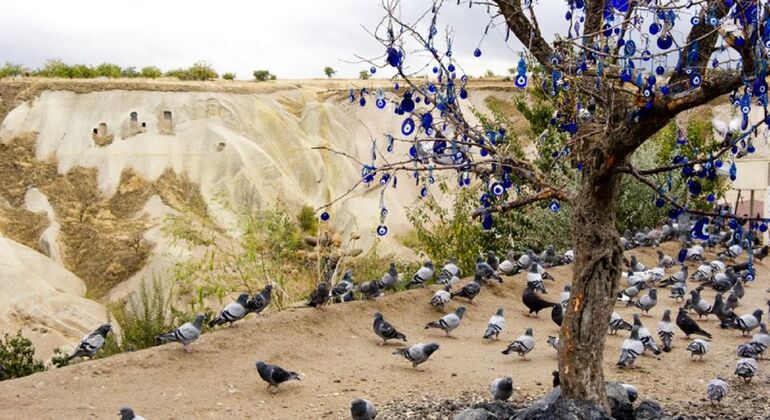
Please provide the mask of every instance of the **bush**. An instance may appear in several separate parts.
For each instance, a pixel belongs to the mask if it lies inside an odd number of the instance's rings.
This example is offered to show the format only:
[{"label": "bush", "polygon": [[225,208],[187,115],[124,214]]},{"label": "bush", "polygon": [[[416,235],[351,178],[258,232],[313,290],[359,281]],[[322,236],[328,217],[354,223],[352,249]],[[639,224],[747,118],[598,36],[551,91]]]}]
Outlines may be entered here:
[{"label": "bush", "polygon": [[122,70],[120,66],[116,64],[110,63],[103,63],[96,67],[96,73],[99,77],[116,78],[121,77]]},{"label": "bush", "polygon": [[29,74],[29,70],[23,66],[24,65],[8,62],[6,62],[4,66],[0,68],[0,79],[2,78],[19,76],[23,76]]},{"label": "bush", "polygon": [[126,78],[135,78],[140,76],[140,74],[137,70],[136,67],[130,66],[131,67],[124,68],[121,72],[121,77]]},{"label": "bush", "polygon": [[21,335],[21,330],[17,334],[12,336],[6,333],[0,343],[0,381],[10,379],[23,377],[46,370],[45,366],[43,362],[34,358],[35,350],[30,340]]},{"label": "bush", "polygon": [[231,81],[235,79],[236,78],[236,74],[235,73],[227,72],[222,75],[222,79]]},{"label": "bush", "polygon": [[70,78],[83,79],[95,78],[95,77],[99,76],[98,72],[93,68],[89,66],[82,64],[76,64],[71,66],[70,67]]},{"label": "bush", "polygon": [[149,286],[145,281],[140,285],[140,289],[128,299],[124,306],[112,309],[116,320],[121,325],[122,335],[121,346],[123,350],[135,351],[157,345],[154,337],[172,330],[177,327],[181,319],[187,320],[194,316],[175,310],[172,305],[173,290],[164,288],[159,279],[154,279]]},{"label": "bush", "polygon": [[276,80],[276,76],[272,74],[267,70],[256,70],[252,73],[256,81]]},{"label": "bush", "polygon": [[183,69],[172,69],[167,71],[164,75],[165,77],[169,77],[176,78],[180,80],[188,80],[188,77],[187,70]]},{"label": "bush", "polygon": [[336,74],[336,70],[335,70],[331,67],[328,66],[324,68],[324,74],[330,79]]},{"label": "bush", "polygon": [[72,78],[69,66],[59,59],[50,59],[46,61],[43,67],[36,72],[36,75],[44,77],[61,78]]},{"label": "bush", "polygon": [[218,78],[218,75],[211,64],[207,62],[203,61],[199,61],[187,69],[187,73],[188,79],[182,79],[185,80],[193,80],[204,81]]},{"label": "bush", "polygon": [[161,71],[158,67],[152,66],[148,66],[141,69],[141,77],[148,78],[158,78],[162,76],[162,72]]},{"label": "bush", "polygon": [[297,220],[300,228],[303,232],[315,234],[317,229],[318,219],[313,208],[304,204],[300,210],[297,216]]},{"label": "bush", "polygon": [[359,79],[363,80],[367,80],[370,79],[371,75],[369,71],[367,70],[361,70],[359,74]]}]

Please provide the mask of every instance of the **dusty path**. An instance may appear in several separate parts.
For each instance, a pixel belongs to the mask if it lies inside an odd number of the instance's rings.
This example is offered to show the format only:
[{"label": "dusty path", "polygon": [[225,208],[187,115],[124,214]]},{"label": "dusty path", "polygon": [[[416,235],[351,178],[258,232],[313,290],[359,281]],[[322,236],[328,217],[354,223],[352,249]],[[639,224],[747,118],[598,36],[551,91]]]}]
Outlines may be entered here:
[{"label": "dusty path", "polygon": [[[539,395],[551,388],[551,371],[557,367],[556,352],[546,345],[547,336],[559,334],[547,310],[538,319],[528,318],[520,297],[524,281],[524,273],[507,279],[504,285],[493,285],[482,290],[474,305],[469,305],[464,321],[450,339],[439,331],[422,329],[425,323],[441,316],[427,304],[432,290],[413,290],[373,301],[330,306],[321,310],[295,309],[248,319],[238,328],[227,328],[204,335],[193,347],[194,354],[186,354],[175,344],[83,363],[0,384],[0,419],[113,418],[121,406],[128,405],[149,419],[236,418],[270,418],[281,419],[346,418],[351,398],[364,397],[380,403],[397,399],[426,395],[450,398],[465,392],[485,395],[488,383],[494,378],[511,373],[519,394]],[[642,397],[685,407],[690,400],[698,407],[708,406],[703,400],[706,382],[718,374],[730,379],[732,400],[737,402],[741,392],[770,394],[768,361],[760,361],[760,373],[751,385],[743,385],[732,375],[735,364],[735,346],[745,340],[737,330],[720,330],[714,318],[701,324],[714,335],[713,347],[702,363],[690,361],[683,336],[678,329],[673,351],[657,357],[645,356],[637,362],[639,369],[623,371],[614,368],[620,346],[627,333],[608,337],[605,360],[607,377],[636,384]],[[410,343],[438,341],[442,348],[417,372],[406,361],[390,354],[398,345],[380,346],[371,329],[373,312],[379,311],[408,337]],[[285,385],[277,395],[269,395],[252,366],[260,359],[300,372],[304,380]],[[747,294],[737,312],[742,315],[760,307],[767,312],[768,269],[759,264],[758,281],[747,287]],[[537,345],[527,361],[501,354],[507,343],[522,334],[526,327],[534,328]],[[508,326],[497,343],[481,339],[488,317],[499,307],[505,308]],[[644,326],[653,331],[665,308],[677,308],[664,289],[650,317],[643,317]],[[547,282],[549,299],[558,300],[559,293],[571,274],[568,266],[549,270],[558,280],[556,284]],[[647,266],[655,263],[654,249],[632,250]],[[618,304],[617,311],[630,321],[637,309]],[[664,251],[675,255],[675,244],[665,244]],[[709,290],[702,295],[712,303],[714,292]],[[452,310],[460,303],[452,302]]]}]

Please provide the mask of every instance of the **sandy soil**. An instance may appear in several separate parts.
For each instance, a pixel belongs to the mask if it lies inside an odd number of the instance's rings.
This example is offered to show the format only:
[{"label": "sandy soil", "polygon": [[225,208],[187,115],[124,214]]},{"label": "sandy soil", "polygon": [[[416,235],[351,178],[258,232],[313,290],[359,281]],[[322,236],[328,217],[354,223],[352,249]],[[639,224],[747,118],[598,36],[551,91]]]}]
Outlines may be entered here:
[{"label": "sandy soil", "polygon": [[[520,274],[499,285],[488,286],[468,309],[464,321],[450,339],[439,331],[422,329],[425,323],[441,316],[427,304],[433,290],[415,290],[385,297],[375,302],[356,302],[317,310],[296,309],[245,320],[239,328],[227,328],[207,334],[192,346],[196,352],[187,355],[176,344],[84,363],[0,384],[0,418],[112,418],[120,406],[129,405],[148,418],[273,418],[277,419],[346,418],[350,400],[361,396],[380,404],[423,397],[450,398],[464,394],[484,396],[490,380],[506,374],[513,375],[517,398],[544,394],[551,386],[551,371],[557,367],[556,352],[546,344],[547,335],[557,335],[558,329],[545,310],[538,319],[528,318],[520,298],[525,274]],[[652,398],[685,414],[692,412],[717,418],[725,413],[703,401],[707,381],[719,374],[727,378],[732,388],[726,404],[740,407],[745,395],[770,397],[768,361],[760,361],[760,373],[751,384],[744,385],[733,376],[736,345],[747,340],[736,330],[720,330],[714,318],[701,323],[714,337],[711,351],[702,362],[691,361],[685,349],[688,342],[678,329],[673,351],[657,357],[645,356],[637,361],[638,369],[623,371],[615,367],[620,345],[628,333],[608,337],[605,359],[606,377],[636,384],[641,399]],[[405,360],[390,354],[398,345],[380,346],[371,329],[373,312],[379,311],[408,337],[410,343],[437,341],[443,347],[417,372]],[[277,395],[269,395],[252,366],[260,359],[300,372],[304,380],[285,385]],[[759,280],[747,288],[747,294],[737,312],[741,314],[760,308],[767,310],[767,269],[759,264]],[[534,328],[537,345],[526,361],[500,354],[508,342],[522,334],[526,327]],[[497,343],[481,339],[488,318],[499,307],[505,308],[508,326]],[[660,302],[642,322],[653,331],[665,308],[676,308],[666,289],[660,293]],[[556,300],[562,287],[570,278],[569,266],[549,270],[559,281],[547,284],[550,298]],[[632,250],[647,265],[654,264],[654,249]],[[636,310],[617,304],[617,309],[628,321]],[[664,251],[674,255],[675,244],[664,244]],[[705,291],[704,297],[713,302],[714,291]],[[452,309],[464,303],[452,302]]]}]

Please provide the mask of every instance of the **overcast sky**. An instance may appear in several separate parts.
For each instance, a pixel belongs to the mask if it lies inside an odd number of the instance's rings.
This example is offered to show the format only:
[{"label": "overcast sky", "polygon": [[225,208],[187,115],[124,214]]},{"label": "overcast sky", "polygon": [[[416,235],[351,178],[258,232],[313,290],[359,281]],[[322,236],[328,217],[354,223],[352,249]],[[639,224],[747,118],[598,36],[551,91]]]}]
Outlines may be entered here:
[{"label": "overcast sky", "polygon": [[[83,63],[94,65],[104,62],[113,62],[125,67],[155,65],[164,70],[188,66],[199,59],[211,62],[218,72],[234,71],[239,78],[250,78],[253,69],[268,69],[280,78],[308,78],[323,77],[323,68],[328,65],[338,70],[338,77],[357,77],[360,70],[368,68],[367,64],[349,64],[356,54],[367,57],[378,57],[384,50],[362,27],[373,28],[384,14],[379,0],[314,0],[221,2],[190,0],[137,0],[127,1],[105,0],[14,0],[4,2],[0,16],[0,60],[21,63],[31,68],[39,67],[49,58],[59,58],[69,63]],[[499,75],[516,64],[521,47],[511,39],[506,46],[502,29],[492,29],[481,45],[482,57],[476,58],[471,55],[481,39],[489,18],[486,7],[476,6],[469,10],[467,5],[457,6],[455,0],[449,0],[444,7],[439,25],[443,28],[449,24],[455,31],[455,56],[468,74],[479,75],[489,68]],[[539,16],[544,33],[565,32],[564,3],[556,0],[540,1]],[[430,0],[404,0],[403,16],[413,17],[430,7]],[[386,71],[376,76],[390,76]]]}]

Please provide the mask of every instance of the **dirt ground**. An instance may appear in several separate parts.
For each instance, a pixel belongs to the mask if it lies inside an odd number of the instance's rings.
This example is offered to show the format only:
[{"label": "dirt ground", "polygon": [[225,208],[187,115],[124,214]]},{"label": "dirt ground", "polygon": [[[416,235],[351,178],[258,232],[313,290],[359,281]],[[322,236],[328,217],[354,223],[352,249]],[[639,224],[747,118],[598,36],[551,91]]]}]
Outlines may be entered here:
[{"label": "dirt ground", "polygon": [[[539,318],[528,318],[520,298],[526,274],[518,274],[501,284],[485,287],[472,306],[455,300],[449,308],[465,305],[468,309],[461,326],[448,338],[441,331],[423,329],[424,324],[441,316],[427,304],[437,286],[388,296],[375,301],[347,303],[319,309],[295,309],[248,319],[238,328],[225,328],[205,335],[191,346],[195,353],[187,354],[174,344],[97,360],[0,383],[0,419],[111,418],[126,404],[148,419],[249,418],[280,419],[349,418],[349,402],[359,396],[383,405],[422,397],[451,399],[462,394],[486,398],[488,385],[495,377],[513,375],[516,399],[542,395],[551,388],[551,373],[557,366],[556,352],[545,343],[548,336],[559,334],[547,311],[542,311]],[[746,341],[737,330],[720,330],[712,317],[700,325],[714,335],[711,351],[702,362],[692,361],[685,349],[688,342],[677,328],[673,351],[659,356],[645,355],[637,361],[638,369],[624,371],[615,367],[620,347],[628,332],[606,338],[605,371],[607,377],[636,385],[641,399],[653,399],[681,414],[699,415],[703,418],[763,418],[756,401],[767,401],[770,391],[767,359],[760,362],[760,372],[749,385],[733,375],[736,345]],[[436,341],[442,348],[416,371],[403,359],[391,354],[398,344],[381,347],[372,331],[372,315],[378,310],[414,343]],[[260,359],[301,373],[303,381],[286,384],[276,396],[267,393],[253,366]],[[767,312],[768,262],[758,264],[758,280],[749,286],[737,313],[744,314],[760,308]],[[537,345],[527,360],[501,354],[507,343],[522,334],[527,327],[533,327]],[[706,383],[721,374],[732,386],[724,408],[712,408],[704,398]],[[488,320],[498,307],[504,307],[508,325],[498,342],[485,341],[481,338]],[[662,290],[651,317],[641,319],[652,332],[666,307],[676,312],[677,305],[668,296],[668,290]],[[549,270],[558,282],[547,282],[548,298],[557,301],[562,288],[570,279],[570,267],[560,267]],[[656,262],[654,249],[628,251],[649,266]],[[637,310],[618,303],[616,310],[629,321]],[[670,242],[662,247],[669,255],[676,255],[676,245]],[[711,303],[715,293],[708,289],[702,295]]]}]

